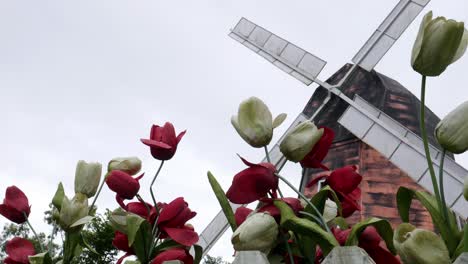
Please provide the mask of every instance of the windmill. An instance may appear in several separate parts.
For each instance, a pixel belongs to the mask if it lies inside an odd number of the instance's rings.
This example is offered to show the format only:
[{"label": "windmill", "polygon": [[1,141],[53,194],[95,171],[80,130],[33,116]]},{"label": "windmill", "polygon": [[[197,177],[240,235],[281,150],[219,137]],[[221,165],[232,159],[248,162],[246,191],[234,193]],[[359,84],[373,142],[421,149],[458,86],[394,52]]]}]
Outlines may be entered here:
[{"label": "windmill", "polygon": [[[246,19],[242,18],[230,32],[229,36],[259,55],[280,69],[306,85],[314,83],[326,89],[327,94],[312,115],[308,116],[303,113],[299,114],[285,133],[286,134],[299,123],[308,119],[313,120],[324,108],[333,96],[338,98],[347,104],[347,108],[338,120],[339,124],[345,128],[356,137],[379,152],[392,163],[403,171],[421,186],[432,192],[432,186],[429,179],[427,165],[420,137],[361,97],[356,95],[352,98],[348,97],[341,89],[357,70],[363,69],[370,72],[424,8],[431,0],[401,0],[384,20],[352,59],[353,65],[346,70],[342,77],[333,84],[319,80],[318,76],[327,62]],[[462,194],[464,178],[467,174],[467,170],[450,158],[446,158],[444,171],[446,182],[445,188],[450,197],[447,200],[448,206],[465,219],[468,215],[468,209],[463,203]],[[204,249],[204,255],[208,252],[229,226],[221,210],[201,234],[199,243]],[[279,170],[283,167],[286,161],[279,150],[279,145],[284,136],[270,150],[271,160]],[[430,146],[434,164],[440,159],[441,151],[434,146]],[[232,205],[234,210],[240,205]]]}]

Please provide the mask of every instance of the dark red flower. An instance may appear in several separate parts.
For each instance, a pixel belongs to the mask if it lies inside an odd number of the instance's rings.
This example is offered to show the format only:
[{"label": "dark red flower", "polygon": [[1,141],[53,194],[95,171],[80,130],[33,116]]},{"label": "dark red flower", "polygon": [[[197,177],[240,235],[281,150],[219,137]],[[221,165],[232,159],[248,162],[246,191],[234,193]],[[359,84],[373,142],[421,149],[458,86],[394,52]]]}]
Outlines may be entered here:
[{"label": "dark red flower", "polygon": [[240,207],[238,208],[237,208],[234,215],[237,226],[239,226],[244,222],[247,217],[253,210],[246,207]]},{"label": "dark red flower", "polygon": [[361,191],[358,186],[362,180],[362,176],[357,172],[357,166],[345,166],[345,167],[337,169],[330,173],[330,175],[321,175],[315,178],[307,184],[306,188],[309,188],[316,184],[319,180],[325,179],[325,183],[329,185],[337,194],[342,206],[342,216],[347,217],[353,214],[357,210],[361,209],[358,201],[361,195]]},{"label": "dark red flower", "polygon": [[186,250],[179,248],[172,248],[157,255],[151,262],[151,264],[161,264],[165,262],[165,261],[178,260],[185,264],[193,264],[193,258]]},{"label": "dark red flower", "polygon": [[297,215],[299,211],[303,210],[304,209],[299,199],[291,197],[287,197],[285,198],[277,199],[265,198],[260,200],[265,204],[260,208],[259,208],[258,212],[267,212],[272,216],[278,221],[280,220],[280,213],[279,209],[272,203],[276,200],[281,200],[283,201],[291,207],[296,214]]},{"label": "dark red flower", "polygon": [[6,189],[5,197],[3,203],[4,204],[0,204],[0,214],[2,215],[11,221],[20,224],[25,223],[30,213],[30,206],[28,202],[28,199],[24,193],[20,189],[15,186],[11,186]]},{"label": "dark red flower", "polygon": [[151,153],[154,158],[160,160],[168,160],[172,158],[177,150],[177,146],[180,141],[186,132],[186,131],[181,132],[176,138],[174,126],[170,122],[166,122],[164,126],[162,127],[155,125],[152,126],[150,135],[150,139],[141,139],[142,143],[150,147]]},{"label": "dark red flower", "polygon": [[5,264],[29,264],[29,260],[28,257],[36,254],[33,244],[28,240],[19,237],[15,237],[6,243],[6,252],[8,256],[4,261]]},{"label": "dark red flower", "polygon": [[303,168],[321,168],[325,170],[330,170],[322,164],[323,159],[325,158],[331,145],[333,141],[335,136],[334,131],[327,127],[319,127],[324,129],[324,132],[320,140],[315,144],[313,148],[303,159],[300,163]]},{"label": "dark red flower", "polygon": [[[359,243],[358,246],[365,250],[368,254],[375,262],[377,264],[399,264],[401,263],[397,257],[393,255],[388,250],[383,244],[382,239],[375,228],[373,226],[369,226],[362,232],[358,239]],[[338,228],[332,228],[332,232],[337,240],[341,246],[344,246],[347,239],[351,230],[351,229],[342,230]],[[316,263],[320,263],[320,262],[323,257],[322,251],[318,248],[316,256]]]},{"label": "dark red flower", "polygon": [[234,176],[231,187],[229,189],[226,194],[227,198],[232,202],[238,204],[248,204],[266,196],[270,190],[275,194],[278,187],[278,177],[275,176],[276,167],[270,163],[266,163],[254,164],[247,161],[241,157],[241,159],[249,168],[245,169]]},{"label": "dark red flower", "polygon": [[175,241],[180,244],[186,246],[191,246],[197,242],[199,238],[197,233],[193,229],[191,226],[186,225],[186,222],[194,217],[197,213],[190,210],[187,203],[185,202],[183,197],[179,197],[174,200],[161,208],[160,216],[159,216],[157,224],[162,233],[163,236],[168,236]]},{"label": "dark red flower", "polygon": [[123,171],[117,170],[112,170],[106,179],[106,183],[112,191],[116,192],[117,196],[123,199],[133,199],[138,192],[140,188],[139,180],[143,177],[144,174],[134,178],[129,174]]},{"label": "dark red flower", "polygon": [[119,250],[123,251],[130,254],[134,254],[134,251],[128,245],[128,238],[125,234],[118,231],[116,231],[112,242],[113,246]]}]

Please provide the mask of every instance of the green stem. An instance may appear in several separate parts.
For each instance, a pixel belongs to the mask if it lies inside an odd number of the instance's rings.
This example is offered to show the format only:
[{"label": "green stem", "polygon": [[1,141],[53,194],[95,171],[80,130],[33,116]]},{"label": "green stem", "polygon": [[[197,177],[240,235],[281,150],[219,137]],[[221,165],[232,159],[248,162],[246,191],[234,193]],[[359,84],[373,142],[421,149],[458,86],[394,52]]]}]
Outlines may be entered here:
[{"label": "green stem", "polygon": [[295,264],[294,259],[290,245],[289,245],[287,237],[283,234],[282,233],[283,238],[285,241],[286,249],[287,249],[290,261],[291,264]]},{"label": "green stem", "polygon": [[268,163],[271,163],[270,155],[269,154],[268,147],[266,146],[264,146],[265,153]]},{"label": "green stem", "polygon": [[148,219],[151,213],[151,210],[148,205],[144,200],[139,194],[136,194],[137,199],[144,204],[144,205],[147,210],[148,214]]},{"label": "green stem", "polygon": [[320,219],[316,216],[307,212],[303,211],[299,211],[299,213],[310,217],[317,221],[319,223],[321,223],[321,219]]},{"label": "green stem", "polygon": [[150,187],[150,191],[153,202],[156,209],[159,214],[159,208],[158,208],[156,200],[154,195],[153,190],[152,188],[155,182],[155,181],[159,174],[164,164],[164,160],[162,160],[158,169],[151,183]]},{"label": "green stem", "polygon": [[292,190],[298,194],[301,198],[305,200],[308,205],[314,210],[320,220],[319,223],[320,224],[325,228],[325,230],[331,234],[332,234],[322,215],[318,209],[310,202],[308,198],[293,186],[290,182],[280,175],[279,174],[275,174],[278,178],[288,185]]},{"label": "green stem", "polygon": [[425,123],[425,98],[426,80],[426,76],[422,76],[421,90],[421,94],[420,117],[420,124],[421,136],[423,141],[425,153],[426,158],[430,174],[435,196],[440,209],[441,207],[441,202],[439,190],[435,173],[433,166],[432,160],[430,154],[427,133]]},{"label": "green stem", "polygon": [[29,227],[33,233],[39,245],[41,252],[45,252],[44,248],[40,239],[39,238],[39,237],[29,221],[27,214],[24,211],[23,214],[26,220],[26,222]]},{"label": "green stem", "polygon": [[463,239],[464,243],[463,252],[468,252],[468,224],[465,224],[464,229],[464,237]]},{"label": "green stem", "polygon": [[106,173],[105,177],[104,175],[104,179],[101,183],[99,187],[98,191],[95,196],[91,205],[91,206],[89,207],[91,211],[97,200],[97,199],[99,196],[106,181],[106,179],[109,173]]},{"label": "green stem", "polygon": [[441,210],[442,210],[445,221],[448,221],[448,211],[445,198],[445,195],[443,179],[443,174],[444,170],[443,170],[445,155],[446,155],[446,151],[447,150],[443,149],[440,163],[439,172],[439,183],[441,198],[441,202],[442,206]]}]

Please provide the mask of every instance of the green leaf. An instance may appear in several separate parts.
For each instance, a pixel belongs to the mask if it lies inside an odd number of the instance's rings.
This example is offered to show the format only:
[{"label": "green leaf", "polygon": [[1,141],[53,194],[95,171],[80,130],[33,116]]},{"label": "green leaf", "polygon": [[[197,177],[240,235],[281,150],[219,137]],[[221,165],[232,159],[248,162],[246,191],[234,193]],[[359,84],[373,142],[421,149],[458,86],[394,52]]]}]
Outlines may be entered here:
[{"label": "green leaf", "polygon": [[159,254],[160,252],[165,251],[172,248],[182,247],[183,246],[171,239],[166,239],[161,243],[157,245],[154,249],[155,255]]},{"label": "green leaf", "polygon": [[432,219],[433,223],[439,231],[449,251],[451,257],[453,256],[461,239],[461,233],[458,229],[454,215],[450,213],[448,221],[445,221],[444,218],[439,209],[435,197],[426,192],[412,190],[405,187],[399,187],[397,194],[397,206],[401,219],[405,222],[409,222],[409,211],[413,199],[417,199],[430,214]]},{"label": "green leaf", "polygon": [[226,217],[233,231],[237,230],[237,226],[232,208],[226,196],[224,191],[221,187],[216,179],[209,170],[207,174],[208,175],[208,179],[211,186]]},{"label": "green leaf", "polygon": [[52,200],[52,203],[60,212],[61,208],[62,202],[65,195],[63,185],[61,182],[59,184]]},{"label": "green leaf", "polygon": [[141,262],[137,260],[128,260],[123,264],[141,264]]},{"label": "green leaf", "polygon": [[345,230],[349,228],[349,227],[348,223],[347,223],[345,218],[341,217],[337,217],[331,221],[333,222],[333,223],[339,227],[341,228],[339,229]]},{"label": "green leaf", "polygon": [[296,234],[297,243],[299,246],[305,261],[305,264],[314,264],[315,262],[315,255],[316,251],[310,249],[315,249],[317,244],[310,236],[300,235],[301,234]]},{"label": "green leaf", "polygon": [[273,123],[273,129],[274,129],[280,126],[285,120],[287,116],[287,114],[286,113],[282,113],[280,114],[274,118]]},{"label": "green leaf", "polygon": [[364,230],[369,226],[375,227],[377,231],[382,238],[385,242],[387,247],[395,256],[396,250],[393,243],[393,231],[390,223],[386,220],[373,217],[355,224],[352,228],[346,241],[345,246],[357,246],[359,237]]},{"label": "green leaf", "polygon": [[97,255],[102,255],[98,253],[88,242],[85,237],[85,236],[82,235],[81,238],[81,246],[88,249],[88,250]]},{"label": "green leaf", "polygon": [[282,201],[275,201],[274,204],[281,212],[281,219],[280,223],[282,227],[295,233],[310,237],[310,238],[320,246],[325,256],[336,246],[339,246],[339,244],[333,235],[329,233],[324,230],[317,224],[307,219],[297,217],[292,210],[287,204]]},{"label": "green leaf", "polygon": [[139,261],[143,263],[148,263],[148,262],[153,255],[149,254],[150,246],[152,238],[153,238],[152,233],[152,229],[150,224],[148,221],[144,220],[141,224],[135,236],[134,242],[132,246],[132,248],[137,256]]},{"label": "green leaf", "polygon": [[29,261],[30,264],[53,264],[52,259],[47,251],[42,253],[31,256],[28,257]]},{"label": "green leaf", "polygon": [[[342,207],[339,199],[337,195],[334,190],[331,189],[330,186],[325,186],[317,193],[312,197],[311,201],[312,205],[313,203],[323,216],[323,214],[324,210],[326,201],[330,195],[335,203],[337,204],[338,210],[339,215],[342,215]],[[309,206],[311,205],[307,205],[305,209],[306,212],[313,214],[315,214],[315,211]]]},{"label": "green leaf", "polygon": [[82,218],[73,223],[70,227],[71,228],[82,225],[86,224],[92,220],[94,218],[91,216],[86,216]]},{"label": "green leaf", "polygon": [[199,264],[202,259],[203,255],[203,249],[202,247],[198,245],[194,245],[195,256],[194,260],[194,264]]},{"label": "green leaf", "polygon": [[127,222],[127,228],[128,234],[127,232],[128,240],[128,246],[130,247],[132,246],[134,242],[138,231],[139,231],[140,227],[141,224],[146,221],[145,219],[135,214],[129,214],[126,216]]}]

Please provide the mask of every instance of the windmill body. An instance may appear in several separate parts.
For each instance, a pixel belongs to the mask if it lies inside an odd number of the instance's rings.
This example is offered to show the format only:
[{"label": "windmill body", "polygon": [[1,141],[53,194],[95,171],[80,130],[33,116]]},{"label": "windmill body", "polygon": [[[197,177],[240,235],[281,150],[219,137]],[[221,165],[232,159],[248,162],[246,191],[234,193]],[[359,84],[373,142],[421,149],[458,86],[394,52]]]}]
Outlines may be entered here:
[{"label": "windmill body", "polygon": [[[285,134],[297,124],[308,119],[333,128],[339,135],[335,140],[327,161],[334,168],[358,162],[361,166],[360,173],[368,176],[369,181],[362,183],[367,185],[369,192],[363,196],[364,212],[354,218],[361,218],[369,215],[386,217],[385,213],[393,213],[388,218],[395,223],[398,221],[395,211],[395,204],[391,202],[381,204],[378,196],[372,190],[382,193],[381,199],[389,199],[396,191],[395,187],[399,184],[433,192],[428,173],[421,139],[419,135],[419,129],[415,124],[415,112],[405,112],[398,108],[385,107],[395,103],[392,98],[399,96],[412,109],[419,107],[419,101],[400,84],[372,70],[376,65],[429,2],[431,0],[401,0],[395,7],[352,59],[353,65],[347,65],[324,83],[317,78],[327,62],[243,17],[232,30],[229,36],[259,55],[286,73],[307,85],[316,82],[319,86],[302,113],[299,114]],[[446,178],[446,192],[450,196],[447,200],[448,206],[463,218],[468,218],[468,209],[461,199],[463,181],[467,174],[467,170],[448,157],[444,171]],[[200,243],[206,254],[228,227],[227,221],[221,210],[200,235]],[[279,145],[284,135],[271,150],[272,163],[276,164],[278,169],[282,168],[286,161],[279,151]],[[416,208],[413,218],[425,226],[430,226],[429,215]],[[433,138],[430,142],[433,161],[436,167],[441,151],[436,147],[436,142]],[[429,132],[433,130],[439,119],[434,114],[429,114]],[[318,171],[307,171],[301,183],[302,187]],[[346,148],[349,155],[340,160],[339,155],[333,158],[334,148],[336,153],[343,153]],[[395,93],[386,99],[385,93],[378,94],[382,89]],[[375,177],[379,169],[386,172],[380,177]],[[367,156],[375,162],[363,162]],[[307,193],[314,190],[301,189]],[[332,120],[324,117],[332,115]],[[414,120],[404,120],[408,116]],[[372,189],[372,184],[380,186]],[[234,210],[240,205],[232,205]],[[377,94],[377,98],[368,96]],[[379,204],[379,208],[371,206]],[[387,177],[390,181],[384,182]]]}]

